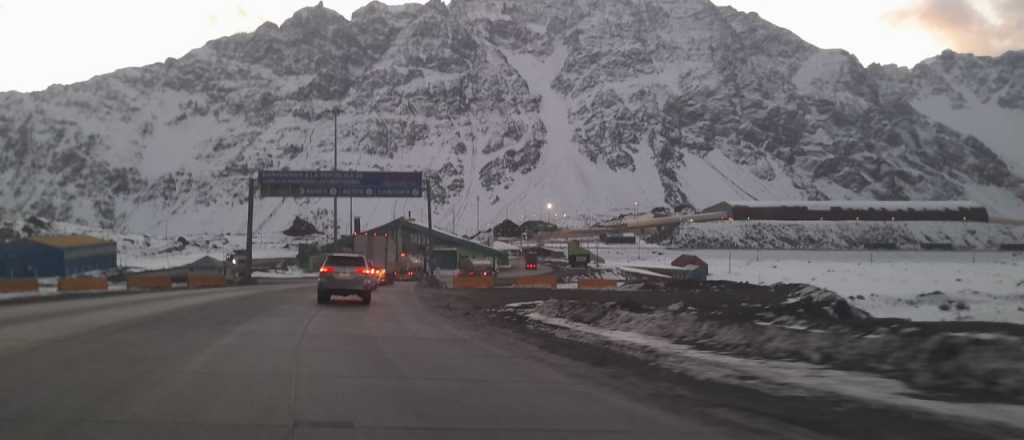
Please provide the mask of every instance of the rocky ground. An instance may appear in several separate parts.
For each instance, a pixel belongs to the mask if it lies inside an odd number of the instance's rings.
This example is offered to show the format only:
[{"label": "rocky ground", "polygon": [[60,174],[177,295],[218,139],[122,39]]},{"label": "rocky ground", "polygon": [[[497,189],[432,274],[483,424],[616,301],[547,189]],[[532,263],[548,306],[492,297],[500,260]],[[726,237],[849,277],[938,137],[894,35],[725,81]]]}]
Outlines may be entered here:
[{"label": "rocky ground", "polygon": [[[678,384],[746,389],[763,399],[783,399],[770,407],[785,408],[786,417],[834,417],[871,418],[862,405],[912,413],[920,420],[944,419],[939,425],[950,425],[935,434],[940,438],[962,429],[950,438],[1009,438],[1019,436],[1024,427],[1012,421],[1020,413],[1024,374],[1016,367],[1024,362],[1024,326],[982,322],[913,322],[893,319],[874,319],[835,293],[805,285],[780,285],[769,287],[726,282],[680,285],[661,292],[498,289],[489,291],[445,291],[436,298],[440,308],[458,315],[498,325],[524,335],[543,347],[565,354],[574,353],[588,362],[610,365],[624,376],[652,376]],[[804,405],[822,398],[829,402],[811,410],[782,398],[799,398]],[[888,417],[881,427],[892,428],[883,437],[899,432],[901,424]],[[906,437],[919,437],[921,427],[907,428]],[[784,411],[759,407],[770,414]]]}]

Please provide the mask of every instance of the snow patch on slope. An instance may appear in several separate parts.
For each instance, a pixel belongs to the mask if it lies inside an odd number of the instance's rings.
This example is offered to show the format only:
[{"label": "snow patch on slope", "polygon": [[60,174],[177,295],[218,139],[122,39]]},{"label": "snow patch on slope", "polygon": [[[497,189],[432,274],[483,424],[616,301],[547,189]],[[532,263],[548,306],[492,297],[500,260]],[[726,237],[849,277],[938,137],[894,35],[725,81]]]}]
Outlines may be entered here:
[{"label": "snow patch on slope", "polygon": [[[583,212],[609,211],[622,207],[622,200],[635,200],[646,206],[662,205],[665,198],[664,190],[656,173],[645,172],[656,168],[650,152],[640,150],[633,155],[638,172],[615,172],[602,163],[592,163],[580,154],[580,148],[573,138],[575,130],[570,117],[570,101],[552,87],[570,54],[566,46],[557,44],[549,58],[541,59],[530,53],[506,52],[506,57],[527,83],[532,93],[541,96],[540,115],[547,131],[546,142],[538,168],[533,174],[541,180],[519,179],[507,193],[519,209],[524,205],[541,210],[546,202],[552,202],[558,211],[570,213]],[[588,195],[585,200],[581,195]]]},{"label": "snow patch on slope", "polygon": [[821,91],[831,82],[833,83],[839,80],[849,59],[839,51],[821,51],[814,54],[806,60],[793,77],[792,80],[799,93],[810,96],[819,96]]},{"label": "snow patch on slope", "polygon": [[959,109],[955,108],[947,96],[929,96],[913,101],[912,105],[920,112],[958,131],[975,136],[995,152],[1019,175],[1024,174],[1024,140],[1020,135],[1020,130],[1024,125],[1024,112],[1017,110],[1000,107],[995,100],[984,103],[968,90],[959,90],[967,100],[966,105]]},{"label": "snow patch on slope", "polygon": [[781,173],[776,173],[776,179],[769,181],[759,178],[752,173],[750,168],[738,164],[727,157],[719,150],[714,150],[703,157],[689,152],[684,153],[685,167],[677,172],[691,204],[698,207],[709,206],[727,200],[799,200],[804,198],[802,192],[796,188],[790,178]]}]

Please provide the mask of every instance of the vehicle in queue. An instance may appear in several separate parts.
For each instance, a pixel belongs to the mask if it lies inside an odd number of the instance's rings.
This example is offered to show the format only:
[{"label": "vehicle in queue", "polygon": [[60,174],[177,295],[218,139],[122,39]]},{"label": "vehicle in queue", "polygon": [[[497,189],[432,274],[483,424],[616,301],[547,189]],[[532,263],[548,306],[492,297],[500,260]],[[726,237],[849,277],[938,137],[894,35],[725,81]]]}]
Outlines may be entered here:
[{"label": "vehicle in queue", "polygon": [[333,296],[358,296],[364,304],[370,305],[373,292],[379,284],[379,279],[375,269],[369,264],[364,256],[356,254],[333,254],[326,257],[320,269],[319,280],[317,288],[317,304],[329,304]]},{"label": "vehicle in queue", "polygon": [[379,286],[386,286],[394,284],[394,278],[393,274],[383,267],[374,266],[372,269],[373,273],[376,277]]},{"label": "vehicle in queue", "polygon": [[530,271],[534,271],[538,270],[539,266],[539,256],[535,253],[526,253],[524,257],[525,266],[525,270]]},{"label": "vehicle in queue", "polygon": [[496,270],[492,261],[487,259],[475,259],[464,257],[460,259],[458,276],[463,277],[477,277],[479,278],[496,277]]},{"label": "vehicle in queue", "polygon": [[225,260],[224,270],[224,274],[227,279],[234,281],[238,281],[242,279],[248,267],[248,258],[246,250],[234,250],[229,254]]},{"label": "vehicle in queue", "polygon": [[416,281],[423,267],[423,259],[419,257],[403,252],[400,255],[396,263],[393,275],[395,280],[400,281]]}]

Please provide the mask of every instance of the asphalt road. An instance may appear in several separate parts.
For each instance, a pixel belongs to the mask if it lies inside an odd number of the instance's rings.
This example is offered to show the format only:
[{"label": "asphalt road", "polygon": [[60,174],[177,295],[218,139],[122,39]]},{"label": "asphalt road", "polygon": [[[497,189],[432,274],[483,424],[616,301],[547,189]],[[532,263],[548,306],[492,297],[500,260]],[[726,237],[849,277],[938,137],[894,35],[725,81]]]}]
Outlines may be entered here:
[{"label": "asphalt road", "polygon": [[435,311],[411,284],[379,289],[370,307],[338,299],[331,306],[317,306],[312,282],[208,291],[180,292],[0,307],[0,439],[162,439],[166,438],[313,439],[536,439],[671,439],[803,438],[794,434],[766,435],[762,427],[723,422],[696,411],[691,415],[665,412],[656,405],[586,378],[585,371],[567,371],[526,349],[496,341]]}]

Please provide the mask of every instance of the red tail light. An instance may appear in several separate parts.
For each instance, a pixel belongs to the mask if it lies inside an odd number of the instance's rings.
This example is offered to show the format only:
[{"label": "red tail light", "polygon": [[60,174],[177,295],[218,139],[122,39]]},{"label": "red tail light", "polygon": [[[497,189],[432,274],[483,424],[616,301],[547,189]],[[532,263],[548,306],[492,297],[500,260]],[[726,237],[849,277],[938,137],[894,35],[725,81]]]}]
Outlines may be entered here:
[{"label": "red tail light", "polygon": [[360,275],[366,275],[370,274],[370,271],[368,269],[361,267],[355,270],[356,273]]},{"label": "red tail light", "polygon": [[335,269],[333,267],[329,266],[324,266],[320,269],[320,273],[334,273],[335,271]]}]

